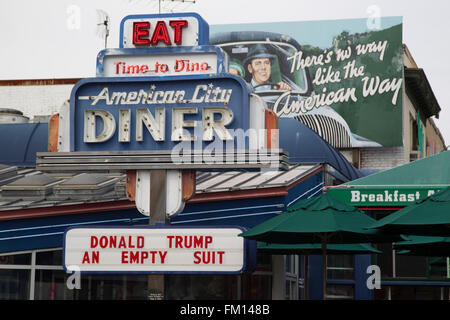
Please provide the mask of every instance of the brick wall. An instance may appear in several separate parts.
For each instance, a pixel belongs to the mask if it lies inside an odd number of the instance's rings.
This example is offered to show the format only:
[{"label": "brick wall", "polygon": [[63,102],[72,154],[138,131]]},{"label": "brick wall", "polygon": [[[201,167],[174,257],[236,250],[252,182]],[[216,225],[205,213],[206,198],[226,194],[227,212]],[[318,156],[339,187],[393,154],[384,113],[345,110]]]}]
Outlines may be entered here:
[{"label": "brick wall", "polygon": [[0,108],[4,108],[15,109],[23,112],[24,115],[31,118],[36,115],[50,115],[59,112],[59,110],[64,101],[69,100],[71,91],[73,84],[66,85],[40,85],[18,86],[0,86]]},{"label": "brick wall", "polygon": [[409,158],[409,154],[407,157],[405,154],[403,145],[398,147],[391,147],[369,148],[360,149],[360,169],[377,169],[384,170],[399,166],[407,163],[407,158]]}]

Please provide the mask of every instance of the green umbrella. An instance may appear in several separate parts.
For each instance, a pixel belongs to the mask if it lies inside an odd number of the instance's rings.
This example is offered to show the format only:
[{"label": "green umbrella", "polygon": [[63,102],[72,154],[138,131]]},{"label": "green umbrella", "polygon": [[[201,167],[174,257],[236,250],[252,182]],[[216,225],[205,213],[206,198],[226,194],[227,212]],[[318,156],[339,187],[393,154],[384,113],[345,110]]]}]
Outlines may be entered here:
[{"label": "green umbrella", "polygon": [[367,215],[361,212],[355,207],[347,205],[325,194],[320,195],[320,196],[300,201],[285,212],[258,225],[239,235],[249,239],[273,243],[324,243],[336,243],[340,244],[347,243],[390,242],[403,239],[398,236],[389,236],[385,237],[382,233],[376,230],[369,230],[367,229],[377,221]]},{"label": "green umbrella", "polygon": [[325,194],[316,197],[300,201],[285,212],[258,225],[239,235],[249,239],[273,243],[320,243],[324,262],[323,281],[323,294],[325,300],[326,288],[326,255],[327,243],[356,243],[379,242],[391,242],[402,239],[398,236],[384,237],[379,231],[366,229],[376,221],[354,207],[345,204]]},{"label": "green umbrella", "polygon": [[435,236],[450,237],[450,186],[439,192],[400,210],[378,221],[371,226],[370,229],[380,229],[387,233],[400,233],[410,235]]},{"label": "green umbrella", "polygon": [[408,236],[409,240],[401,241],[394,243],[394,250],[400,250],[398,254],[421,256],[429,256],[450,257],[450,237],[441,237],[419,236]]}]

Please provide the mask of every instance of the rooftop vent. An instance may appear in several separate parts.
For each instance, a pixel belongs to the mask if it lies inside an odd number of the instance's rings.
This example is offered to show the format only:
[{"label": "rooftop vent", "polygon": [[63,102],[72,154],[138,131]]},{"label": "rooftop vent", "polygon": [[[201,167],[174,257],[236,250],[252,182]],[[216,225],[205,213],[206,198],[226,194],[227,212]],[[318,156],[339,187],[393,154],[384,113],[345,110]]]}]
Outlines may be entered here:
[{"label": "rooftop vent", "polygon": [[44,198],[48,195],[52,193],[52,189],[55,185],[61,181],[45,174],[36,174],[32,175],[26,176],[6,185],[1,187],[1,193],[2,197],[29,198]]},{"label": "rooftop vent", "polygon": [[8,166],[1,164],[0,165],[0,186],[3,185],[10,183],[17,175],[17,167],[12,166]]},{"label": "rooftop vent", "polygon": [[54,191],[55,195],[72,199],[91,199],[96,198],[99,196],[103,196],[113,190],[112,196],[115,197],[114,186],[120,179],[105,175],[90,173],[82,173],[71,178],[55,186]]}]

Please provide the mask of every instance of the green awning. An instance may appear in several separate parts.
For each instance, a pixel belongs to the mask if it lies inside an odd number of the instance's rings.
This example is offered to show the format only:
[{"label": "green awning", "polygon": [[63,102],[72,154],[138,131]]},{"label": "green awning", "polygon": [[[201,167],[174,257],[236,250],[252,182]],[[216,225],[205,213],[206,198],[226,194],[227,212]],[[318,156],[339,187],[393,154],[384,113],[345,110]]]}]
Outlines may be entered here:
[{"label": "green awning", "polygon": [[[261,242],[257,241],[257,248],[259,252],[270,254],[298,254],[303,255],[310,254],[321,254],[322,252],[321,244],[317,243],[305,244],[281,244]],[[354,244],[327,244],[327,253],[331,255],[332,254],[371,254],[373,253],[380,254],[383,252],[376,249],[369,244],[359,243]]]},{"label": "green awning", "polygon": [[345,203],[357,206],[387,206],[391,207],[402,206],[407,206],[427,197],[450,185],[450,151],[445,151],[438,154],[415,161],[410,163],[377,173],[334,187],[328,189],[327,193],[333,197]]}]

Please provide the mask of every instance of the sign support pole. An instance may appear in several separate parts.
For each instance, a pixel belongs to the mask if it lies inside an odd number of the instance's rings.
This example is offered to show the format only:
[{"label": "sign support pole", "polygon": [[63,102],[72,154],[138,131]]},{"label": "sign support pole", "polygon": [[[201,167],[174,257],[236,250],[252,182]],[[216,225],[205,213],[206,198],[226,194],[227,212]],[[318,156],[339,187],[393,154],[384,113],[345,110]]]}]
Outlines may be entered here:
[{"label": "sign support pole", "polygon": [[[166,170],[150,170],[150,181],[151,185],[150,192],[150,215],[149,224],[153,226],[160,223],[165,224],[166,214]],[[164,287],[165,283],[164,278],[164,274],[154,274],[148,276],[148,300],[163,300],[165,293]]]}]

